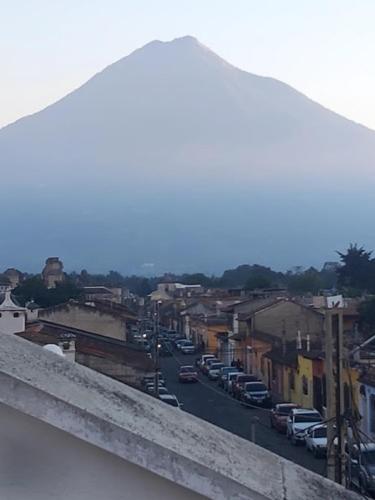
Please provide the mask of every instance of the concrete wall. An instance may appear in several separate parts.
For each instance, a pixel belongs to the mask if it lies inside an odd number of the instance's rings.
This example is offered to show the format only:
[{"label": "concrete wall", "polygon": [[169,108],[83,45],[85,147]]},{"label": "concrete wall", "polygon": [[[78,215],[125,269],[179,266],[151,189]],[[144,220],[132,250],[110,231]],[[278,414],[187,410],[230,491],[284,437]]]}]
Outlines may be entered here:
[{"label": "concrete wall", "polygon": [[[22,311],[0,311],[0,333],[11,334],[18,332],[25,331],[26,316],[26,312]],[[14,316],[16,313],[17,317]]]},{"label": "concrete wall", "polygon": [[258,330],[277,336],[282,337],[283,325],[285,321],[286,340],[291,340],[296,339],[297,331],[300,329],[303,339],[309,332],[312,340],[317,337],[321,337],[323,330],[323,326],[324,318],[315,312],[292,302],[286,301],[277,304],[261,311],[255,314],[253,321],[252,328]]},{"label": "concrete wall", "polygon": [[141,382],[143,377],[152,373],[151,369],[147,370],[148,365],[146,363],[144,371],[138,367],[118,362],[112,359],[107,359],[103,357],[79,353],[76,353],[74,360],[81,364],[115,379],[135,387],[141,387]]},{"label": "concrete wall", "polygon": [[362,393],[359,397],[359,411],[363,419],[360,422],[360,426],[362,431],[369,436],[374,439],[375,437],[375,423],[375,388],[370,385],[358,383],[363,386]]},{"label": "concrete wall", "polygon": [[177,485],[125,460],[117,457],[51,426],[23,414],[4,405],[0,405],[0,498],[4,500],[124,500],[128,499],[177,500],[202,500],[206,498]]},{"label": "concrete wall", "polygon": [[106,336],[121,340],[126,340],[126,322],[121,318],[113,315],[98,311],[97,309],[73,304],[68,304],[63,308],[54,308],[45,310],[41,310],[39,316],[49,321],[84,330]]}]

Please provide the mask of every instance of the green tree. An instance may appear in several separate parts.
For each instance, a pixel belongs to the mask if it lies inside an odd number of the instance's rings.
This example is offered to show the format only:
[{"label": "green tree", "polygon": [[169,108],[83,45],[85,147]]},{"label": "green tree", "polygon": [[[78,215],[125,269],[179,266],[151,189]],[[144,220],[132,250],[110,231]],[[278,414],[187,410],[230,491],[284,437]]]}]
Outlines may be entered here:
[{"label": "green tree", "polygon": [[209,277],[202,273],[196,273],[192,274],[186,274],[182,275],[180,280],[182,284],[191,285],[198,284],[203,286],[204,287],[208,287],[213,286],[213,279]]},{"label": "green tree", "polygon": [[374,290],[375,284],[375,263],[371,256],[372,252],[365,251],[364,247],[358,247],[357,244],[351,244],[346,253],[336,252],[339,254],[342,265],[338,270],[338,286],[344,291],[350,290],[351,295],[360,295],[366,291],[370,292]]},{"label": "green tree", "polygon": [[295,294],[302,294],[307,293],[318,294],[322,287],[323,282],[320,273],[315,268],[311,267],[305,271],[296,273],[288,272],[288,287],[289,291]]},{"label": "green tree", "polygon": [[74,283],[69,280],[63,283],[57,283],[56,288],[48,289],[45,285],[41,278],[35,276],[24,281],[14,290],[14,294],[22,304],[24,304],[29,301],[33,300],[42,307],[48,307],[66,302],[71,299],[79,299],[81,295],[81,289],[77,287]]},{"label": "green tree", "polygon": [[246,281],[245,288],[249,290],[261,289],[268,288],[272,286],[272,283],[268,277],[264,275],[255,273]]}]

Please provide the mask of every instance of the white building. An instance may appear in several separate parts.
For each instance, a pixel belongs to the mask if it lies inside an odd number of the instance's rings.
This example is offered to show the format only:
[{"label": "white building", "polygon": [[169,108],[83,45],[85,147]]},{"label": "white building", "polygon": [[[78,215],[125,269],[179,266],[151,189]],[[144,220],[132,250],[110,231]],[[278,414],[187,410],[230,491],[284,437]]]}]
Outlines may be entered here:
[{"label": "white building", "polygon": [[11,334],[24,331],[25,330],[26,316],[26,308],[20,306],[14,302],[11,296],[11,292],[9,290],[5,292],[3,301],[0,305],[0,333]]},{"label": "white building", "polygon": [[207,498],[217,500],[286,500],[359,499],[358,495],[332,482],[243,439],[125,385],[13,335],[3,335],[0,355],[0,498],[5,500],[123,500],[128,499],[177,500],[202,500]]},{"label": "white building", "polygon": [[359,380],[359,407],[358,407],[361,417],[360,423],[361,429],[365,434],[375,440],[375,377],[373,372],[369,372],[362,375]]}]

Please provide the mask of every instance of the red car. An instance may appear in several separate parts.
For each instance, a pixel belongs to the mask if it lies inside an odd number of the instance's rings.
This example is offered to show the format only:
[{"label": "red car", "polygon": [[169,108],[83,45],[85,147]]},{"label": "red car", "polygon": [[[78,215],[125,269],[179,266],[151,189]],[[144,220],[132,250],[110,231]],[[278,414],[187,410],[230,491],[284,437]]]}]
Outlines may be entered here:
[{"label": "red car", "polygon": [[179,377],[178,375],[179,381],[180,383],[191,382],[198,382],[198,374],[195,368],[194,367],[189,365],[190,366],[181,366],[179,372]]},{"label": "red car", "polygon": [[270,424],[271,428],[275,428],[278,432],[282,433],[286,433],[287,425],[287,420],[292,409],[299,408],[299,405],[292,403],[281,403],[275,405],[271,412],[270,417]]}]

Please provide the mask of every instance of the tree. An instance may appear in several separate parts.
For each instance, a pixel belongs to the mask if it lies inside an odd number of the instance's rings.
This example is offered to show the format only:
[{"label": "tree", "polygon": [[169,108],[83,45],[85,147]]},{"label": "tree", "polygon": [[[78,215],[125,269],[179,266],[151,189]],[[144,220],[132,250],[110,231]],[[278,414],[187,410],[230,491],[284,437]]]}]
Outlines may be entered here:
[{"label": "tree", "polygon": [[245,288],[249,290],[262,289],[271,287],[272,284],[270,280],[267,276],[260,274],[254,274],[246,281]]},{"label": "tree", "polygon": [[375,284],[375,263],[371,256],[372,252],[365,251],[364,247],[358,247],[357,244],[350,244],[350,245],[346,253],[337,252],[343,265],[338,270],[338,284],[341,289],[346,290],[350,290],[352,295],[360,295],[366,291],[370,292],[374,290]]},{"label": "tree", "polygon": [[259,265],[241,265],[234,269],[226,270],[223,274],[220,280],[220,286],[225,287],[234,287],[253,286],[252,281],[250,280],[255,280],[254,284],[260,283],[260,285],[264,284],[268,286],[278,286],[284,284],[284,274],[273,271],[271,268]]},{"label": "tree", "polygon": [[49,289],[47,288],[41,278],[36,276],[23,281],[13,292],[22,304],[24,304],[29,301],[33,300],[42,307],[51,307],[51,306],[66,302],[71,299],[79,299],[81,295],[81,289],[76,286],[73,282],[69,281],[62,283],[58,283],[55,288]]},{"label": "tree", "polygon": [[315,268],[311,267],[305,271],[296,273],[289,272],[288,277],[288,287],[289,291],[295,294],[302,294],[307,293],[318,294],[322,287],[322,279],[320,273]]},{"label": "tree", "polygon": [[198,284],[203,286],[204,287],[208,287],[213,286],[213,280],[209,277],[202,273],[197,273],[193,274],[183,274],[180,280],[181,282],[182,283],[186,285],[191,285]]}]

